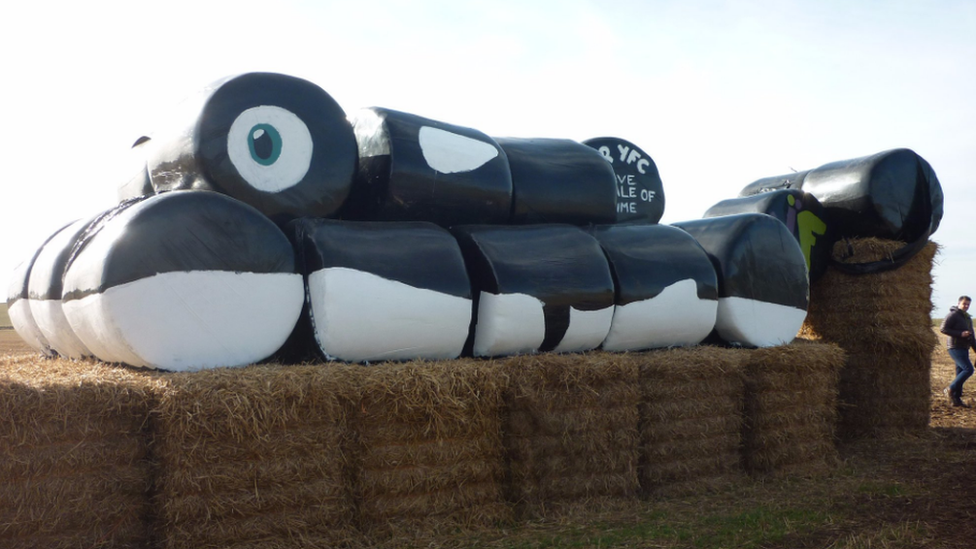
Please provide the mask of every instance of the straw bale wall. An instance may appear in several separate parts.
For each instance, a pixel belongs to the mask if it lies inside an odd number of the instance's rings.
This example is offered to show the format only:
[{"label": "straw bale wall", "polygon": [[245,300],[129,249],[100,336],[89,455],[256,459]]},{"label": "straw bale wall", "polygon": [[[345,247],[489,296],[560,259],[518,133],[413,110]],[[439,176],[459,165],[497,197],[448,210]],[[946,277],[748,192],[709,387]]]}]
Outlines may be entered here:
[{"label": "straw bale wall", "polygon": [[844,365],[845,354],[838,346],[797,340],[793,345],[752,350],[743,354],[745,377],[745,418],[742,443],[744,468],[751,474],[804,475],[827,472],[835,466],[838,458],[835,444],[838,382],[839,373]]},{"label": "straw bale wall", "polygon": [[[931,356],[937,341],[931,329],[931,268],[939,247],[931,241],[922,251],[898,269],[868,275],[850,275],[831,268],[812,286],[809,312],[801,336],[837,343],[848,355],[839,380],[839,432],[843,439],[897,432],[912,433],[928,427],[931,394],[930,385]],[[856,263],[883,259],[904,243],[871,238],[850,241],[855,254],[843,261]],[[847,251],[847,242],[838,242],[833,255],[839,258]]]},{"label": "straw bale wall", "polygon": [[0,361],[0,548],[145,547],[150,539],[152,512],[149,496],[152,481],[147,420],[153,402],[154,380],[122,369],[107,368],[89,362],[49,361],[30,356],[7,357]]},{"label": "straw bale wall", "polygon": [[[531,518],[571,514],[636,503],[637,499],[713,489],[745,477],[743,471],[807,471],[792,447],[829,464],[830,412],[819,407],[829,400],[829,376],[795,375],[838,360],[836,345],[801,343],[777,349],[751,350],[702,347],[634,353],[548,354],[489,360],[393,363],[368,366],[333,364],[265,366],[175,374],[146,372],[83,361],[0,357],[0,547],[193,547],[197,548],[360,547],[388,540],[435,535],[442,531],[492,528]],[[784,424],[777,423],[782,413],[796,414]]]},{"label": "straw bale wall", "polygon": [[726,486],[741,476],[740,447],[744,400],[743,353],[733,349],[703,346],[686,349],[673,349],[640,355],[640,387],[641,393],[639,430],[640,446],[638,470],[643,497],[694,493]]}]

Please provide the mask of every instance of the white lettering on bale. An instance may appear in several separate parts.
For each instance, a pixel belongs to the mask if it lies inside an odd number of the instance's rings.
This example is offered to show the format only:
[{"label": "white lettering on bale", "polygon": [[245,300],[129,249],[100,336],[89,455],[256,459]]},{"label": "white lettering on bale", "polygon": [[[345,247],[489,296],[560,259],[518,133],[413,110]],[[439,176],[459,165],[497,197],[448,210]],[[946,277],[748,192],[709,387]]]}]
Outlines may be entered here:
[{"label": "white lettering on bale", "polygon": [[788,344],[794,339],[806,317],[807,311],[793,307],[772,303],[738,297],[719,298],[716,328],[720,337],[728,342],[758,347],[767,347]]},{"label": "white lettering on bale", "polygon": [[697,291],[697,282],[692,279],[684,279],[667,286],[659,295],[649,299],[616,306],[610,331],[603,343],[603,349],[610,351],[628,351],[654,348],[696,345],[706,338],[715,326],[718,306],[718,300],[699,299]]},{"label": "white lettering on bale", "polygon": [[570,307],[570,321],[567,330],[562,339],[555,348],[554,352],[579,352],[594,349],[600,345],[606,337],[611,327],[614,310],[614,305],[599,310],[585,311]]},{"label": "white lettering on bale", "polygon": [[314,332],[321,349],[327,357],[352,362],[422,359],[437,360],[457,358],[461,353],[468,334],[472,307],[471,300],[386,279],[371,273],[342,267],[318,270],[309,276],[309,295]]},{"label": "white lettering on bale", "polygon": [[109,288],[103,292],[65,303],[66,312],[82,337],[92,342],[101,360],[176,371],[192,371],[218,367],[244,366],[267,358],[283,345],[299,318],[304,300],[304,287],[301,275],[289,273],[244,273],[220,271],[192,271],[164,273]]},{"label": "white lettering on bale", "polygon": [[545,319],[542,300],[526,294],[496,294],[481,292],[479,301],[475,331],[473,354],[482,357],[501,356],[536,352],[545,339]]},{"label": "white lettering on bale", "polygon": [[467,172],[477,169],[498,156],[498,150],[493,144],[429,126],[422,126],[419,131],[418,139],[425,160],[432,169],[444,174]]}]

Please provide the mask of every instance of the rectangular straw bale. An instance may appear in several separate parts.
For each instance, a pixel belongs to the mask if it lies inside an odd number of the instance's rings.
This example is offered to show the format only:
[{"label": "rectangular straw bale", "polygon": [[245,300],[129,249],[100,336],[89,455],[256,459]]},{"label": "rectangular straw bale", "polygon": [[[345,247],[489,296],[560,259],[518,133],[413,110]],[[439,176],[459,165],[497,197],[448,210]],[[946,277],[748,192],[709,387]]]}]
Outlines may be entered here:
[{"label": "rectangular straw bale", "polygon": [[363,370],[355,428],[361,445],[362,464],[358,477],[362,529],[373,539],[404,535],[427,534],[448,530],[487,527],[512,520],[511,510],[505,503],[502,492],[504,473],[503,449],[501,440],[502,394],[505,382],[502,370],[493,362],[464,359],[438,362],[415,361],[406,363],[376,365]]},{"label": "rectangular straw bale", "polygon": [[[846,350],[880,338],[886,343],[898,344],[906,332],[916,337],[926,330],[930,331],[932,270],[933,261],[939,246],[931,241],[925,248],[898,269],[863,275],[846,274],[836,269],[830,269],[812,285],[809,310],[802,332],[805,336],[817,337],[839,344]],[[859,253],[847,261],[865,262],[881,259],[905,244],[900,242],[873,238],[852,240],[852,244]],[[835,258],[844,251],[846,244],[840,241],[835,248]]]},{"label": "rectangular straw bale", "polygon": [[727,486],[741,476],[739,453],[744,392],[742,369],[743,351],[718,347],[700,346],[687,348],[665,349],[631,355],[639,364],[639,384],[642,396],[640,407],[640,447],[638,468],[641,492],[644,497],[683,494]]},{"label": "rectangular straw bale", "polygon": [[753,474],[790,474],[822,472],[828,470],[836,463],[837,455],[834,441],[836,432],[838,377],[846,356],[838,345],[798,341],[790,345],[750,350],[745,355],[745,420],[743,432],[743,460],[746,470]]},{"label": "rectangular straw bale", "polygon": [[840,377],[840,436],[847,438],[885,434],[920,432],[928,427],[931,403],[930,370],[932,361],[910,356],[900,357],[894,353],[880,359],[876,354],[854,352],[849,355]]},{"label": "rectangular straw bale", "polygon": [[159,518],[158,535],[161,547],[210,547],[233,548],[262,547],[317,547],[346,543],[357,538],[352,480],[355,455],[348,424],[357,404],[357,367],[337,365],[275,367],[259,366],[169,375],[153,421],[156,433],[155,451],[159,464],[156,500]]},{"label": "rectangular straw bale", "polygon": [[626,355],[598,352],[583,354],[550,354],[512,357],[502,362],[510,383],[505,391],[506,415],[503,430],[505,435],[504,444],[511,473],[507,493],[518,517],[531,517],[572,511],[572,506],[581,501],[636,499],[639,487],[636,472],[638,436],[638,408],[639,400],[637,363]]},{"label": "rectangular straw bale", "polygon": [[150,487],[151,477],[147,426],[157,380],[154,376],[86,361],[72,361],[64,359],[42,359],[35,356],[10,356],[0,359],[0,546],[7,548],[34,547],[141,547],[149,543],[151,523]]}]

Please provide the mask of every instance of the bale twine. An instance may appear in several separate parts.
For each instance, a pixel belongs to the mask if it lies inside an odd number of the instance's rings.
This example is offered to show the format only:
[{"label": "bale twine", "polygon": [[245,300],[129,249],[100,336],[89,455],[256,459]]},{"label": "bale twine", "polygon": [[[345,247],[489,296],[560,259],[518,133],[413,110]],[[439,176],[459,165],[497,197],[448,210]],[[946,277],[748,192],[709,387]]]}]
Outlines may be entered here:
[{"label": "bale twine", "polygon": [[361,447],[361,465],[358,480],[362,528],[369,538],[375,539],[489,527],[511,521],[512,514],[503,497],[504,466],[501,435],[502,392],[505,380],[500,368],[494,362],[464,359],[438,362],[415,361],[401,364],[388,363],[361,369],[360,398],[355,425]]},{"label": "bale twine", "polygon": [[502,362],[509,381],[505,394],[506,414],[503,428],[509,473],[507,494],[518,518],[542,517],[551,514],[573,514],[581,506],[598,507],[636,498],[639,486],[636,472],[638,440],[638,407],[640,398],[637,363],[624,355],[594,352],[584,356],[551,354],[512,357]]},{"label": "bale twine", "polygon": [[[867,275],[849,275],[831,268],[811,288],[810,309],[800,335],[804,337],[835,343],[847,352],[847,360],[840,374],[839,389],[839,434],[843,439],[897,432],[917,432],[928,427],[931,394],[930,383],[931,353],[937,341],[931,329],[931,268],[939,246],[931,241],[922,251],[898,269]],[[883,259],[905,244],[901,242],[868,238],[851,241],[854,256],[842,260],[848,262],[865,262]],[[833,255],[838,259],[848,252],[847,242],[838,242]]]},{"label": "bale twine", "polygon": [[790,345],[751,350],[744,353],[744,369],[746,377],[745,410],[742,443],[744,468],[751,474],[776,475],[809,475],[827,472],[836,465],[838,458],[835,443],[837,412],[838,377],[846,355],[837,345],[798,340]]},{"label": "bale twine", "polygon": [[638,468],[641,492],[644,497],[698,493],[727,486],[742,476],[739,453],[744,395],[741,352],[724,348],[701,346],[655,351],[632,355],[640,366],[640,388],[642,396],[640,408],[640,450]]},{"label": "bale twine", "polygon": [[356,366],[329,365],[280,367],[260,366],[169,375],[153,421],[156,434],[155,454],[159,464],[156,500],[159,524],[159,540],[161,547],[232,548],[322,547],[353,543],[359,535],[355,525],[356,507],[351,488],[355,457],[348,424],[356,404]]},{"label": "bale twine", "polygon": [[154,377],[88,361],[40,360],[35,356],[8,356],[0,359],[0,546],[7,548],[146,547],[151,539],[150,468],[147,426],[156,381]]}]

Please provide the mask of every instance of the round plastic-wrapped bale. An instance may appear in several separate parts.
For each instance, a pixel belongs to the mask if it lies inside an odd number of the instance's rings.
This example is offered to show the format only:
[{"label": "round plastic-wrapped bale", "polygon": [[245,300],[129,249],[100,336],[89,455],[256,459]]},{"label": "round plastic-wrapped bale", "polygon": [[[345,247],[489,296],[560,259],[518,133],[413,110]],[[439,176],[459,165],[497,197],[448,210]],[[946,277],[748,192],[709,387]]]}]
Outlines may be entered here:
[{"label": "round plastic-wrapped bale", "polygon": [[762,213],[770,215],[784,223],[801,247],[807,264],[811,282],[817,280],[825,271],[830,261],[833,246],[836,239],[830,226],[825,221],[826,217],[824,208],[813,195],[797,189],[782,189],[750,196],[735,198],[722,201],[709,208],[703,216],[704,218],[745,213]]},{"label": "round plastic-wrapped bale", "polygon": [[397,111],[373,107],[359,111],[352,120],[359,149],[359,170],[343,214],[343,218],[378,221],[429,221],[445,227],[460,223],[505,223],[509,220],[512,198],[512,177],[506,155],[495,141],[479,131],[436,121]]},{"label": "round plastic-wrapped bale", "polygon": [[615,174],[617,190],[616,207],[617,222],[631,222],[658,223],[664,212],[665,200],[663,185],[656,165],[650,156],[631,142],[616,137],[602,137],[587,140],[582,143],[597,150],[612,166]]},{"label": "round plastic-wrapped bale", "polygon": [[943,213],[943,196],[940,184],[929,163],[909,149],[895,149],[863,157],[830,163],[809,171],[803,179],[802,190],[815,196],[824,206],[828,220],[837,230],[840,237],[874,237],[911,242],[927,239],[939,226]]},{"label": "round plastic-wrapped bale", "polygon": [[147,170],[146,157],[149,151],[151,138],[142,135],[132,145],[120,163],[117,177],[119,184],[117,191],[117,197],[120,202],[155,193]]},{"label": "round plastic-wrapped bale", "polygon": [[66,317],[62,302],[64,292],[63,277],[74,248],[95,218],[87,218],[73,222],[58,232],[43,245],[35,259],[29,275],[28,289],[31,314],[38,328],[52,349],[61,356],[77,359],[93,355],[91,351],[76,334]]},{"label": "round plastic-wrapped bale", "polygon": [[299,219],[290,224],[287,229],[298,251],[301,268],[306,276],[308,302],[301,322],[310,326],[318,351],[327,358],[353,362],[396,360],[457,358],[463,350],[472,313],[471,290],[461,253],[456,241],[448,231],[428,222],[355,222],[318,219]]},{"label": "round plastic-wrapped bale", "polygon": [[603,342],[610,330],[614,308],[614,290],[609,265],[597,241],[581,229],[567,225],[536,225],[532,226],[462,226],[452,229],[462,249],[476,302],[474,322],[466,348],[472,355],[487,357],[549,351],[572,352],[594,349]]},{"label": "round plastic-wrapped bale", "polygon": [[579,225],[615,223],[617,216],[617,197],[614,169],[597,150],[572,140],[540,138],[495,138],[506,154],[511,170],[514,195],[511,224],[560,223]]},{"label": "round plastic-wrapped bale", "polygon": [[252,207],[219,193],[196,191],[176,191],[129,202],[102,216],[79,244],[64,277],[64,311],[74,330],[100,360],[179,372],[248,365],[272,355],[288,338],[300,314],[304,297],[303,277],[295,271],[295,257],[290,243],[278,227]]},{"label": "round plastic-wrapped bale", "polygon": [[186,189],[211,190],[232,196],[252,206],[279,223],[301,216],[328,216],[337,211],[348,195],[357,160],[356,143],[352,128],[340,106],[323,90],[313,83],[294,77],[270,73],[250,73],[221,79],[188,100],[163,129],[152,136],[146,165],[155,191]]},{"label": "round plastic-wrapped bale", "polygon": [[718,276],[719,300],[716,324],[717,335],[726,342],[749,347],[766,347],[789,343],[794,339],[805,318],[809,302],[809,281],[806,263],[800,246],[782,222],[766,214],[745,213],[677,223],[673,225],[686,231],[699,242],[713,263]]},{"label": "round plastic-wrapped bale", "polygon": [[717,274],[706,253],[694,238],[684,231],[667,225],[630,225],[598,226],[590,232],[600,243],[609,261],[615,288],[615,305],[611,328],[602,346],[605,351],[626,351],[653,348],[695,345],[704,340],[715,327],[718,304]]},{"label": "round plastic-wrapped bale", "polygon": [[18,335],[32,348],[48,356],[53,356],[55,352],[35,321],[31,308],[29,296],[29,287],[30,275],[36,260],[44,244],[65,228],[63,227],[50,237],[33,253],[31,257],[18,265],[11,275],[8,287],[7,301],[8,313],[11,324]]},{"label": "round plastic-wrapped bale", "polygon": [[767,177],[757,180],[743,188],[738,195],[741,197],[752,196],[757,194],[780,190],[797,189],[801,189],[804,179],[809,171],[802,171],[783,175]]}]

